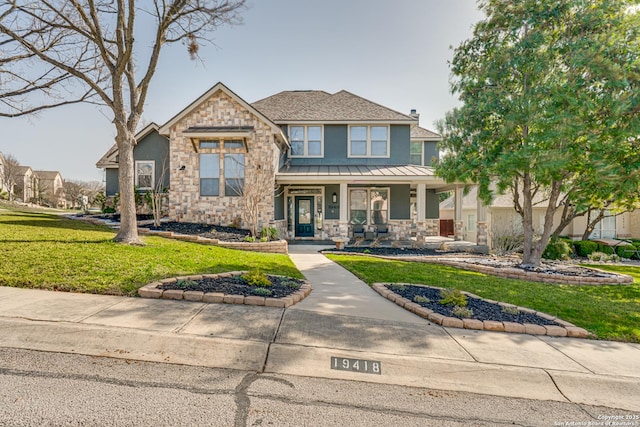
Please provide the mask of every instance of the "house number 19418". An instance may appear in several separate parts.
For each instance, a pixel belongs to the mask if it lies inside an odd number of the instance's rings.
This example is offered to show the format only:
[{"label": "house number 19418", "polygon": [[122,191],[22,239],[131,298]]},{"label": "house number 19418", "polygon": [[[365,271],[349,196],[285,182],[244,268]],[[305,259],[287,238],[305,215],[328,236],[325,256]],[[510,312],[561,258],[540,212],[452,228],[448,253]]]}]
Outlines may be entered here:
[{"label": "house number 19418", "polygon": [[336,357],[331,356],[331,369],[364,373],[381,375],[381,362],[377,361],[367,360]]}]

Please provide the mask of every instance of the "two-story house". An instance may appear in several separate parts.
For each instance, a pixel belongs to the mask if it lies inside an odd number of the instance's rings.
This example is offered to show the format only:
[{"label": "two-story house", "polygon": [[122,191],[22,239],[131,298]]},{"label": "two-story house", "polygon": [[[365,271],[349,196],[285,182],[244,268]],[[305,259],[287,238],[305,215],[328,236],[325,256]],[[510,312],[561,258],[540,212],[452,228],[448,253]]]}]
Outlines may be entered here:
[{"label": "two-story house", "polygon": [[[219,82],[158,129],[157,134],[168,140],[170,178],[169,215],[173,220],[227,225],[238,221],[246,207],[243,194],[256,187],[261,188],[258,220],[261,227],[271,226],[279,229],[281,235],[291,239],[320,239],[351,235],[354,224],[373,234],[383,228],[392,239],[407,239],[413,234],[419,237],[438,235],[438,192],[453,188],[434,174],[431,162],[438,154],[439,135],[419,126],[417,113],[403,114],[345,91],[332,94],[322,91],[285,91],[250,104]],[[110,161],[108,168],[117,169],[117,150],[111,149],[98,164],[98,168]],[[107,169],[107,190],[115,187],[109,182],[118,176]],[[135,159],[142,158],[134,150]]]},{"label": "two-story house", "polygon": [[45,202],[56,208],[66,208],[66,200],[64,192],[64,181],[59,171],[43,171],[37,170],[33,172],[37,178],[37,183],[34,196],[39,198],[41,202]]}]

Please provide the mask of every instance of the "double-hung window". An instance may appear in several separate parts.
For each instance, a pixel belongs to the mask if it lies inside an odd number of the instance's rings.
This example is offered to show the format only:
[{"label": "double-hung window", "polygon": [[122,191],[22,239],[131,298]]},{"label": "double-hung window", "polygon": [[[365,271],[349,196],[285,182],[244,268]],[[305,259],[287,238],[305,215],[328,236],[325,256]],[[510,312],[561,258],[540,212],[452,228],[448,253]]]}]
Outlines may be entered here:
[{"label": "double-hung window", "polygon": [[390,148],[389,141],[389,126],[349,126],[349,157],[389,157],[389,152]]},{"label": "double-hung window", "polygon": [[291,157],[323,157],[323,137],[322,126],[301,126],[293,125],[289,127],[289,137],[291,145]]},{"label": "double-hung window", "polygon": [[422,165],[423,163],[422,156],[423,158],[423,147],[424,143],[421,141],[417,142],[410,142],[410,164],[417,165]]},{"label": "double-hung window", "polygon": [[154,183],[155,161],[135,161],[135,184],[139,190],[152,190]]},{"label": "double-hung window", "polygon": [[200,149],[199,160],[200,158],[200,196],[241,196],[243,191],[244,184],[245,162],[245,146],[243,141],[235,140],[213,140],[211,141],[200,141],[199,145]]}]

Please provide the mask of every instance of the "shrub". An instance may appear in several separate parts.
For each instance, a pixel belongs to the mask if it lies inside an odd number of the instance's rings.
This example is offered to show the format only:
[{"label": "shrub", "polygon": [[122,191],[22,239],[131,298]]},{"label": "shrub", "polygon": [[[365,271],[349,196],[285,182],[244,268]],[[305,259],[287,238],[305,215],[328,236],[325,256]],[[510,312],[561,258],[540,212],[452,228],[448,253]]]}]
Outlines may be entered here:
[{"label": "shrub", "polygon": [[587,240],[575,241],[574,245],[577,255],[583,257],[587,257],[598,249],[598,244],[595,242]]},{"label": "shrub", "polygon": [[261,237],[260,240],[260,242],[267,242],[269,241],[268,237]]},{"label": "shrub", "polygon": [[432,301],[428,298],[420,295],[416,295],[415,297],[414,295],[413,301],[417,303],[429,303]]},{"label": "shrub", "polygon": [[614,253],[614,252],[613,248],[609,246],[604,244],[598,243],[598,247],[597,251],[610,255]]},{"label": "shrub", "polygon": [[618,262],[620,261],[620,257],[616,254],[608,254],[601,252],[594,252],[588,256],[590,261],[607,262]]},{"label": "shrub", "polygon": [[632,245],[622,245],[616,247],[616,253],[619,257],[627,259],[629,259],[635,256],[636,246]]},{"label": "shrub", "polygon": [[457,317],[464,318],[471,318],[473,315],[473,311],[472,309],[460,306],[455,306],[452,310],[452,314]]},{"label": "shrub", "polygon": [[274,227],[265,227],[260,230],[260,236],[261,238],[265,238],[268,240],[274,240],[278,239],[279,235],[279,234],[278,230]]},{"label": "shrub", "polygon": [[468,302],[467,300],[467,296],[457,289],[456,290],[450,289],[444,289],[440,291],[441,298],[439,302],[444,305],[450,305],[462,307],[466,306]]},{"label": "shrub", "polygon": [[252,289],[251,293],[254,295],[267,297],[272,295],[273,292],[270,290],[263,287],[259,287],[259,288]]},{"label": "shrub", "polygon": [[513,306],[504,306],[506,307],[502,307],[502,312],[513,315],[518,315],[520,312],[517,307]]},{"label": "shrub", "polygon": [[522,226],[515,222],[512,222],[507,224],[495,224],[490,231],[490,235],[492,244],[491,250],[498,255],[507,255],[522,252],[524,245],[524,236]]},{"label": "shrub", "polygon": [[102,213],[105,214],[115,213],[116,211],[117,210],[112,207],[106,206],[102,209]]},{"label": "shrub", "polygon": [[246,237],[245,235],[244,241],[247,242],[254,242],[256,241],[255,237],[248,235]]},{"label": "shrub", "polygon": [[283,280],[280,284],[283,286],[290,287],[288,288],[295,289],[299,289],[301,286],[301,284],[297,281],[296,280],[291,278],[292,279],[287,279]]},{"label": "shrub", "polygon": [[545,249],[542,255],[543,258],[554,260],[565,260],[569,258],[572,253],[571,247],[568,242],[564,239],[556,238],[552,238],[551,240]]},{"label": "shrub", "polygon": [[197,284],[196,282],[192,280],[187,279],[185,280],[179,280],[176,282],[176,286],[181,287],[187,287],[192,286]]},{"label": "shrub", "polygon": [[258,270],[254,270],[244,274],[242,277],[250,286],[263,287],[267,287],[271,286],[271,282],[267,276],[263,273]]}]

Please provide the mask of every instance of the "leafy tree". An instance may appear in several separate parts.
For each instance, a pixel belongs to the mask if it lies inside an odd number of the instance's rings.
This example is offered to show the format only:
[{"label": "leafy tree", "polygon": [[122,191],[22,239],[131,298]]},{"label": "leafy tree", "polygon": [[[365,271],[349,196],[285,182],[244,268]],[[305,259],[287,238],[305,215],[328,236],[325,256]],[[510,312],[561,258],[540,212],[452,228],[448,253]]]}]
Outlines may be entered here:
[{"label": "leafy tree", "polygon": [[[438,174],[446,179],[478,183],[480,197],[488,204],[494,193],[513,192],[515,210],[521,215],[524,231],[523,264],[538,265],[553,229],[553,216],[561,206],[573,206],[578,212],[611,199],[630,206],[635,202],[640,178],[639,134],[640,91],[640,11],[633,0],[552,0],[541,2],[534,0],[489,0],[479,3],[487,18],[475,25],[473,38],[456,47],[452,64],[452,91],[459,95],[463,105],[449,113],[441,124],[445,154],[437,167]],[[536,240],[532,218],[533,198],[541,196],[548,202],[542,236]]]},{"label": "leafy tree", "polygon": [[10,117],[33,113],[48,108],[80,102],[94,103],[107,107],[111,114],[116,132],[115,140],[119,151],[119,187],[121,191],[121,227],[114,240],[125,243],[141,244],[137,231],[135,205],[133,148],[135,144],[134,136],[142,115],[150,84],[157,68],[161,50],[165,44],[183,42],[192,58],[197,57],[199,44],[207,34],[222,25],[236,23],[245,0],[156,0],[152,1],[118,0],[64,0],[36,1],[13,0],[0,3],[0,78],[4,82],[0,94],[0,116]]}]

